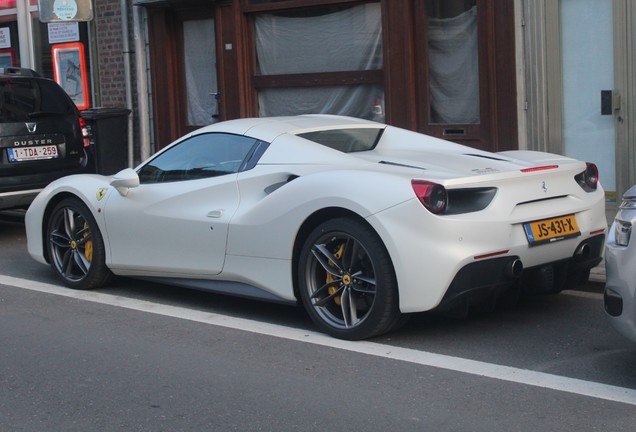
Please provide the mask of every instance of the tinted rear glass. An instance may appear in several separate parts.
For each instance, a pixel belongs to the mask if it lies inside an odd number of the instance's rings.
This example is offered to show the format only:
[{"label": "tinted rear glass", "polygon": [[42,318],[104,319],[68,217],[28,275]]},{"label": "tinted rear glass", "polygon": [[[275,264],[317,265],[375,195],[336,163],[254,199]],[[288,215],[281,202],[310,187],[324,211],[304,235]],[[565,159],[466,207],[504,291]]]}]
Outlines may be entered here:
[{"label": "tinted rear glass", "polygon": [[384,129],[378,128],[349,128],[347,129],[340,129],[316,131],[298,134],[301,137],[345,153],[365,151],[372,150],[376,145]]},{"label": "tinted rear glass", "polygon": [[54,81],[40,80],[29,80],[10,79],[6,80],[0,80],[0,122],[4,123],[33,121],[34,118],[49,115],[69,114],[73,112],[73,108],[72,101],[66,96],[61,88]]}]

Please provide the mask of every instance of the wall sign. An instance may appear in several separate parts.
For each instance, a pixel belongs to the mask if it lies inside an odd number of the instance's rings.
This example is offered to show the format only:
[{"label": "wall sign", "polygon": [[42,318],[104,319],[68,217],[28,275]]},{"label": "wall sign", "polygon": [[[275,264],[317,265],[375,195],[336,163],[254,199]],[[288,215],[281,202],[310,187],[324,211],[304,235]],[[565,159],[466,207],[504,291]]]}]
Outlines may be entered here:
[{"label": "wall sign", "polygon": [[56,22],[89,21],[93,19],[93,11],[92,0],[38,0],[39,16],[40,21],[45,23]]},{"label": "wall sign", "polygon": [[0,68],[14,67],[17,66],[16,56],[14,48],[2,48],[0,51]]},{"label": "wall sign", "polygon": [[11,48],[11,41],[10,28],[8,27],[3,27],[1,28],[0,29],[0,48]]},{"label": "wall sign", "polygon": [[75,22],[63,22],[58,23],[48,23],[48,38],[50,44],[55,44],[59,43],[79,41],[80,39],[79,23]]},{"label": "wall sign", "polygon": [[73,0],[54,0],[53,8],[53,12],[60,20],[64,21],[68,21],[73,19],[77,14],[78,10],[77,3]]}]

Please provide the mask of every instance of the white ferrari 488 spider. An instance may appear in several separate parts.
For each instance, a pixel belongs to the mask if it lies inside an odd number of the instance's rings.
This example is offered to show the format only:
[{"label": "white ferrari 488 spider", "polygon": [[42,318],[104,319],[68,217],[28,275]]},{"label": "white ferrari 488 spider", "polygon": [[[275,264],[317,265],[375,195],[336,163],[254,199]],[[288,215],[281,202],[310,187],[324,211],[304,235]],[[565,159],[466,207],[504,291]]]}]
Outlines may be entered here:
[{"label": "white ferrari 488 spider", "polygon": [[601,261],[607,226],[604,209],[604,195],[595,165],[556,155],[529,151],[485,152],[383,124],[339,116],[311,115],[294,117],[242,119],[209,125],[174,142],[134,169],[126,169],[111,177],[84,174],[56,180],[40,193],[25,215],[29,253],[38,261],[49,264],[67,286],[79,289],[100,288],[114,274],[270,301],[302,304],[319,329],[341,339],[360,339],[382,334],[396,327],[408,313],[431,310],[462,311],[476,305],[494,305],[498,298],[524,292],[557,292],[587,280],[590,269]]}]

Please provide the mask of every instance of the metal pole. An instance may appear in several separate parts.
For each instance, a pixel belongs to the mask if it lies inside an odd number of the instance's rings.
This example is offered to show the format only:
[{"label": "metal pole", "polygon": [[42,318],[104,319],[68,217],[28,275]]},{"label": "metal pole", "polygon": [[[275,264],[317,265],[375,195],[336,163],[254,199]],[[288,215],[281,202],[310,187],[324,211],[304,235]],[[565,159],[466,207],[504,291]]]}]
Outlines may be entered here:
[{"label": "metal pole", "polygon": [[146,51],[145,34],[142,25],[142,11],[146,10],[140,7],[133,6],[134,45],[135,49],[135,59],[137,83],[138,119],[139,137],[141,156],[142,161],[148,158],[151,154],[150,139],[151,135],[150,128],[150,110],[148,86],[148,69],[146,57]]},{"label": "metal pole", "polygon": [[16,3],[16,11],[19,30],[18,34],[20,57],[20,66],[35,69],[35,59],[34,55],[31,25],[31,19],[29,11],[29,0],[18,0]]},{"label": "metal pole", "polygon": [[122,46],[122,51],[124,59],[124,67],[126,94],[126,108],[130,109],[131,113],[128,117],[128,166],[131,167],[134,165],[133,127],[132,86],[131,71],[129,33],[128,6],[127,0],[120,0],[121,12]]}]

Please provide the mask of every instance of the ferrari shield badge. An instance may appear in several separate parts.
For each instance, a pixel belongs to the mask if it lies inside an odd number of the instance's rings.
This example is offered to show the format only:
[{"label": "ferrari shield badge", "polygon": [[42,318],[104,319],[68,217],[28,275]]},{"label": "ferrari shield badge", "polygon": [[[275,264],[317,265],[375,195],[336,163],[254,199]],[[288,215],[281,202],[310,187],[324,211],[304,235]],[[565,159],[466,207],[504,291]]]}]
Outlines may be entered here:
[{"label": "ferrari shield badge", "polygon": [[102,201],[100,200],[104,198],[108,189],[106,188],[99,188],[96,194],[96,197],[98,201]]}]

